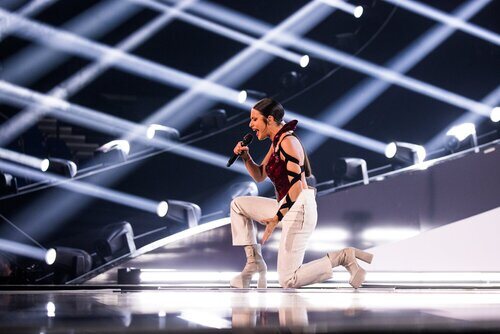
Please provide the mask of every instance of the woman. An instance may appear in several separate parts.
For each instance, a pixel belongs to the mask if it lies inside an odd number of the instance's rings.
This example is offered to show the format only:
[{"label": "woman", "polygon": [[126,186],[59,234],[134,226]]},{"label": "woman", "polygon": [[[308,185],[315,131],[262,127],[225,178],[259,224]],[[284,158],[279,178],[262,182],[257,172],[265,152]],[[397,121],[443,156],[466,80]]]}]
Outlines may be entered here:
[{"label": "woman", "polygon": [[281,222],[282,231],[278,255],[278,273],[280,285],[285,288],[295,288],[329,279],[332,275],[332,268],[342,264],[352,274],[349,283],[356,289],[364,282],[365,272],[356,262],[356,258],[370,263],[373,255],[354,248],[346,248],[340,251],[329,253],[324,257],[303,265],[303,260],[308,240],[315,228],[317,220],[315,189],[307,185],[306,179],[311,173],[308,159],[300,142],[294,133],[297,124],[295,120],[285,124],[283,121],[284,109],[279,103],[269,98],[265,98],[256,103],[251,112],[249,125],[259,140],[271,139],[272,143],[261,165],[254,163],[247,146],[242,146],[240,141],[234,148],[234,153],[241,156],[249,173],[256,182],[261,182],[268,176],[275,185],[277,199],[249,196],[238,197],[231,202],[231,222],[233,246],[243,246],[247,257],[247,262],[242,272],[231,280],[231,287],[248,288],[253,274],[259,273],[258,287],[264,289],[267,285],[266,278],[267,266],[262,256],[261,245],[257,243],[254,220],[266,225],[261,244],[266,242],[277,225]]}]

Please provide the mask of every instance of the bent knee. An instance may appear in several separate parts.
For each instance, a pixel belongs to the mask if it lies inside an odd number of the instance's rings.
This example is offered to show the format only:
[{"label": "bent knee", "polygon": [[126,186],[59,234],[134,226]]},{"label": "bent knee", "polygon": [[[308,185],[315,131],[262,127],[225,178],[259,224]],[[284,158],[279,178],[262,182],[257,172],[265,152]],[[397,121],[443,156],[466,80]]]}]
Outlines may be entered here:
[{"label": "bent knee", "polygon": [[282,274],[278,273],[279,281],[279,283],[281,287],[286,289],[289,288],[297,288],[301,287],[297,284],[297,282],[296,278],[294,274]]}]

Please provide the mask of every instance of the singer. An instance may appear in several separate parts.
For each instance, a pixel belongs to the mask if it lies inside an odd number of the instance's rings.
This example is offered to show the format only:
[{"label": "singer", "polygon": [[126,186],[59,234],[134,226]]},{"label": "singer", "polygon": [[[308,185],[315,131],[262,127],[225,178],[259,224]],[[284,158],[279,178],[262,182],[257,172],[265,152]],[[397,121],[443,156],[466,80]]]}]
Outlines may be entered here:
[{"label": "singer", "polygon": [[267,288],[266,278],[267,266],[262,256],[262,247],[257,242],[255,220],[266,226],[262,241],[262,246],[278,225],[282,230],[277,262],[280,285],[285,288],[295,288],[327,280],[332,277],[332,268],[341,265],[349,271],[351,276],[349,282],[356,289],[364,282],[365,270],[358,265],[356,258],[370,263],[373,255],[351,247],[329,253],[321,258],[303,265],[303,260],[309,238],[315,228],[317,221],[317,214],[315,196],[315,189],[307,185],[306,177],[311,175],[309,160],[299,139],[294,132],[298,122],[294,120],[287,123],[283,122],[284,110],[281,104],[269,98],[264,98],[256,103],[251,111],[249,127],[253,130],[260,141],[268,138],[272,140],[269,150],[261,164],[256,164],[251,157],[248,143],[239,142],[234,148],[234,153],[242,158],[249,173],[256,182],[260,182],[269,176],[275,187],[277,200],[262,197],[250,196],[238,197],[232,201],[230,214],[233,246],[244,246],[247,261],[243,271],[231,280],[230,286],[240,288],[248,288],[253,274],[259,273],[258,288]]}]

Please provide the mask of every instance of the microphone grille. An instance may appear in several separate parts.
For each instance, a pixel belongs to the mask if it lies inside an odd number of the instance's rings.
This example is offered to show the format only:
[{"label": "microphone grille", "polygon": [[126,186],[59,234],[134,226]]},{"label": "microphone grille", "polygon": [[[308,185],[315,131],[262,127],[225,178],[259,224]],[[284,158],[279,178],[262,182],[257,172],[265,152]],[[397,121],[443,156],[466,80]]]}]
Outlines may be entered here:
[{"label": "microphone grille", "polygon": [[250,133],[246,134],[243,138],[243,143],[244,145],[248,145],[252,142],[253,138],[253,135]]}]

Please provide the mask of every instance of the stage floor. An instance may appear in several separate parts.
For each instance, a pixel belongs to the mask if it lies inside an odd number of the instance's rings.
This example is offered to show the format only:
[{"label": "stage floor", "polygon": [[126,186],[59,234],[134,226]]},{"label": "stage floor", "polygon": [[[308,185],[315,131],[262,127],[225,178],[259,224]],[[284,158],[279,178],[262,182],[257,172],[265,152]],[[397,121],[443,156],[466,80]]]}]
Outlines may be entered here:
[{"label": "stage floor", "polygon": [[118,286],[108,289],[80,286],[69,289],[43,288],[36,290],[4,290],[0,295],[0,333],[92,333],[135,332],[144,333],[160,331],[213,331],[219,329],[272,332],[279,330],[295,332],[331,332],[442,331],[457,332],[480,331],[500,332],[500,289],[470,288],[466,289],[448,288],[428,288],[424,289],[371,287],[354,290],[348,287],[309,288],[284,290],[279,288],[251,289],[164,287],[153,286],[143,287]]}]

